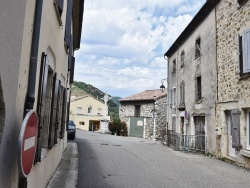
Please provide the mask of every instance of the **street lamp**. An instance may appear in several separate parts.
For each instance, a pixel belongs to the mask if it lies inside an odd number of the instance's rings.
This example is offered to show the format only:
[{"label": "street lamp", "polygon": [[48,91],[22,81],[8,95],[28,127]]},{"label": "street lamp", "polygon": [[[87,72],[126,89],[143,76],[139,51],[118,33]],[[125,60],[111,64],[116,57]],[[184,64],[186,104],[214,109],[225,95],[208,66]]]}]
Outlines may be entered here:
[{"label": "street lamp", "polygon": [[164,82],[165,80],[166,82],[167,78],[161,80],[162,85],[160,87],[162,93],[163,93],[165,89]]}]

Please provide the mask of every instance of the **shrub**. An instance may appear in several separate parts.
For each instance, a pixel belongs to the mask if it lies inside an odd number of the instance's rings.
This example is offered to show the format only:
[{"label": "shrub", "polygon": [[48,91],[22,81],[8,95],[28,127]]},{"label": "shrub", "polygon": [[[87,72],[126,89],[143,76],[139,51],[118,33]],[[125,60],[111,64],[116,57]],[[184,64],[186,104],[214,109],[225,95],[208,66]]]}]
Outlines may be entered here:
[{"label": "shrub", "polygon": [[109,130],[110,130],[112,135],[116,134],[115,133],[120,136],[127,136],[128,132],[127,131],[127,127],[125,122],[120,122],[122,121],[118,118],[114,119],[112,120],[114,121],[109,122]]}]

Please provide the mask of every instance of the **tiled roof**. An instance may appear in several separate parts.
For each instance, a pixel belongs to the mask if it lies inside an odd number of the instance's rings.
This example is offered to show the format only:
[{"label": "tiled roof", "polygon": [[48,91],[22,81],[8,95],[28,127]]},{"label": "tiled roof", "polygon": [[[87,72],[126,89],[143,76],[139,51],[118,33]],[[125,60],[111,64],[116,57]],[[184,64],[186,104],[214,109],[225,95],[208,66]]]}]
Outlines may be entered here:
[{"label": "tiled roof", "polygon": [[158,99],[167,95],[167,89],[162,93],[160,89],[155,89],[157,90],[146,90],[140,93],[129,96],[130,97],[123,98],[119,100],[120,102],[131,101],[136,101],[151,100]]}]

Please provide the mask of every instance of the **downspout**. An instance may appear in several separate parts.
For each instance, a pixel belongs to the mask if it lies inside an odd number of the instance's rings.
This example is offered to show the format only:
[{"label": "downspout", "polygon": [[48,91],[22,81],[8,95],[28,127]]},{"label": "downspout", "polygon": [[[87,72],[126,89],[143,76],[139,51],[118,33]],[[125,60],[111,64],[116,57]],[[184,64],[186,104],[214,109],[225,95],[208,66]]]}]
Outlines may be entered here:
[{"label": "downspout", "polygon": [[29,69],[28,88],[25,104],[25,111],[24,113],[26,114],[28,110],[33,109],[34,105],[35,98],[36,78],[38,55],[39,42],[40,34],[41,20],[42,12],[43,0],[36,0],[35,14],[33,28],[33,32],[31,48],[30,60]]},{"label": "downspout", "polygon": [[[24,116],[29,110],[33,109],[35,100],[35,90],[37,66],[37,62],[39,43],[40,34],[41,20],[42,12],[43,0],[36,0],[35,13],[34,17],[33,30],[32,40],[31,47],[30,61],[29,68],[28,87],[24,109]],[[27,178],[21,178],[20,176],[19,181],[19,188],[27,188]]]}]

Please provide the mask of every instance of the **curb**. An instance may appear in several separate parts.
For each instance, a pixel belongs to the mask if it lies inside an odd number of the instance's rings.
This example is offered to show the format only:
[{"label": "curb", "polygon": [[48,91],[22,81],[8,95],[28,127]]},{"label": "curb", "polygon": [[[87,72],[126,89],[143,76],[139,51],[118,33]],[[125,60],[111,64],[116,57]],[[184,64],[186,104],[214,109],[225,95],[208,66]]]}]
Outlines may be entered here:
[{"label": "curb", "polygon": [[60,163],[56,171],[51,179],[48,184],[47,188],[62,188],[62,187],[66,188],[70,188],[77,187],[78,173],[78,151],[77,144],[74,142],[68,142],[66,150],[63,153],[63,155]]}]

